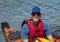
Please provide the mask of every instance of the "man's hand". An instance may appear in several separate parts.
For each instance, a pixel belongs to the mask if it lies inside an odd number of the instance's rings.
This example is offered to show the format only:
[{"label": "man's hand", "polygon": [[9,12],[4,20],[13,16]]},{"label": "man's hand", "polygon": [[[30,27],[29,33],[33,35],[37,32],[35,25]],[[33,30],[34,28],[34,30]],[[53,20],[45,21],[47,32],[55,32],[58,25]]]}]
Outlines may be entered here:
[{"label": "man's hand", "polygon": [[50,35],[46,37],[51,41],[49,42],[54,42],[54,40],[52,36],[53,35]]},{"label": "man's hand", "polygon": [[28,42],[28,39],[23,39],[23,42]]}]

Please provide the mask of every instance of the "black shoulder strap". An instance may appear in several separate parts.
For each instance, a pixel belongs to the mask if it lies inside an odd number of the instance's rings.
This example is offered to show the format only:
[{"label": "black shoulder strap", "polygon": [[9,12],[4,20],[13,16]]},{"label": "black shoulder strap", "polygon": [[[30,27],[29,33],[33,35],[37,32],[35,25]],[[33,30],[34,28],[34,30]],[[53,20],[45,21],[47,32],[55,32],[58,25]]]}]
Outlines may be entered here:
[{"label": "black shoulder strap", "polygon": [[[25,25],[26,23],[27,22],[23,21],[21,26],[23,27],[24,23]],[[31,21],[33,19],[28,19]]]},{"label": "black shoulder strap", "polygon": [[26,22],[24,20],[22,23],[22,28],[25,23],[26,25]]}]

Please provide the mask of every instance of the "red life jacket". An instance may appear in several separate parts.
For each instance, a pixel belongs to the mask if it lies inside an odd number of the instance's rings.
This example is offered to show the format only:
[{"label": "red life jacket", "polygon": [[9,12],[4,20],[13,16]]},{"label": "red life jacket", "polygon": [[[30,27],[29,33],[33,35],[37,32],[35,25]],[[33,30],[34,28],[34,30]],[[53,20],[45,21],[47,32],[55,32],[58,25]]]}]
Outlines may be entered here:
[{"label": "red life jacket", "polygon": [[29,20],[25,20],[25,21],[27,24],[29,28],[29,32],[28,37],[29,37],[28,40],[30,42],[35,42],[33,41],[37,38],[35,37],[44,37],[44,28],[42,20],[40,21],[37,27],[33,25],[33,23]]}]

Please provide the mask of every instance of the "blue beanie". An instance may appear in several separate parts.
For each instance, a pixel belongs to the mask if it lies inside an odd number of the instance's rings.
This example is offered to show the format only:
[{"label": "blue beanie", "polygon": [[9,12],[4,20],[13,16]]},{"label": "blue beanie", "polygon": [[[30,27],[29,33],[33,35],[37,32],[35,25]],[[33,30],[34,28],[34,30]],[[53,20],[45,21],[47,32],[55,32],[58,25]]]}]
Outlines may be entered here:
[{"label": "blue beanie", "polygon": [[37,7],[33,7],[32,9],[32,12],[40,12],[40,8],[36,6]]}]

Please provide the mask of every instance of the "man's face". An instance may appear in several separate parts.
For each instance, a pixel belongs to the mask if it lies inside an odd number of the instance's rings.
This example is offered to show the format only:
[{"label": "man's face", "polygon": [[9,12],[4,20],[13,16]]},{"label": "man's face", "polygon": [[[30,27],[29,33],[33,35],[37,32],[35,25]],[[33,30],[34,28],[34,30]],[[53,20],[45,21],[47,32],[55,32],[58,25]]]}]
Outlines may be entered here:
[{"label": "man's face", "polygon": [[32,19],[34,22],[38,22],[40,20],[41,14],[40,12],[34,12],[30,15],[32,15]]}]

